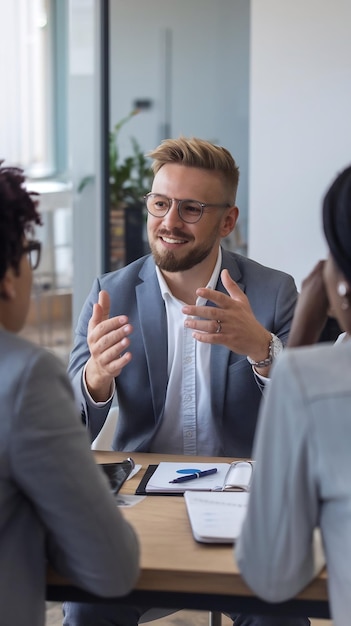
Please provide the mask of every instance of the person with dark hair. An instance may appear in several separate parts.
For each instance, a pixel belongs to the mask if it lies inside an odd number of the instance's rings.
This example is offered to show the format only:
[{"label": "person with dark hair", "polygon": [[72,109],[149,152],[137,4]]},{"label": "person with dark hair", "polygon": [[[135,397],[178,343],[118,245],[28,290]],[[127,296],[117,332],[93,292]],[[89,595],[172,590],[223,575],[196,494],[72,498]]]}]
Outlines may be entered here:
[{"label": "person with dark hair", "polygon": [[45,621],[45,592],[46,568],[49,563],[60,573],[82,588],[104,597],[125,595],[133,587],[139,572],[139,548],[136,534],[119,512],[105,477],[94,461],[86,432],[81,422],[70,383],[62,363],[49,352],[16,335],[24,325],[30,303],[32,272],[39,265],[41,244],[32,238],[42,221],[37,206],[37,198],[26,190],[23,172],[19,168],[6,167],[0,162],[0,373],[1,380],[0,399],[1,409],[0,434],[0,623],[21,626],[43,626]]},{"label": "person with dark hair", "polygon": [[[348,626],[351,612],[351,481],[351,457],[350,452],[351,430],[351,344],[349,337],[351,330],[351,165],[337,176],[325,195],[323,203],[323,228],[329,251],[328,260],[317,265],[311,288],[316,291],[321,311],[316,313],[309,332],[301,335],[311,338],[315,328],[321,328],[327,310],[331,311],[346,334],[346,341],[286,349],[273,369],[272,379],[262,404],[254,447],[255,468],[247,515],[235,551],[235,556],[243,577],[259,597],[279,603],[293,596],[309,583],[323,564],[323,555],[314,539],[320,530],[328,571],[328,581],[331,616],[335,626]],[[316,288],[322,277],[323,285]]]},{"label": "person with dark hair", "polygon": [[[92,440],[96,438],[104,423],[115,395],[119,406],[117,426],[111,445],[116,450],[140,451],[177,454],[250,457],[260,400],[271,366],[287,339],[298,292],[292,277],[222,248],[221,240],[233,231],[239,215],[235,200],[240,172],[231,154],[224,148],[198,138],[165,139],[152,153],[154,177],[151,191],[145,197],[150,254],[117,271],[106,274],[95,281],[79,318],[68,370]],[[65,603],[65,626],[121,624],[134,626],[141,616],[145,620],[145,607],[138,607],[127,616],[118,606]],[[258,624],[271,626],[276,620],[235,615],[235,625]],[[278,626],[307,624],[308,619],[286,620]]]},{"label": "person with dark hair", "polygon": [[302,285],[294,315],[287,344],[288,347],[295,347],[311,345],[324,341],[339,341],[345,338],[345,333],[341,333],[340,327],[330,308],[323,276],[325,261],[321,259],[315,266],[306,278],[302,281]]}]

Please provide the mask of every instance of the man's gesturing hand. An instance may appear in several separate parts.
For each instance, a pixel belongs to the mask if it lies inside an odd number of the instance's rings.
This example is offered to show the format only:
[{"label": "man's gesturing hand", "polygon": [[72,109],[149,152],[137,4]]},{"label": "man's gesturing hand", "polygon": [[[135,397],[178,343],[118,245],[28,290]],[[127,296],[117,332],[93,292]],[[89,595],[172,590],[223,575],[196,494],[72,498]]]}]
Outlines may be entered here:
[{"label": "man's gesturing hand", "polygon": [[248,355],[257,362],[267,357],[271,335],[257,320],[254,315],[247,297],[231,278],[227,270],[223,270],[221,274],[222,282],[229,295],[224,294],[216,290],[205,288],[200,288],[196,290],[197,295],[216,304],[216,307],[206,306],[184,306],[182,310],[184,314],[196,317],[200,319],[187,319],[184,325],[194,330],[193,336],[199,341],[209,343],[225,345],[231,350],[239,354]]},{"label": "man's gesturing hand", "polygon": [[100,291],[98,303],[94,304],[92,316],[88,326],[87,341],[91,354],[86,367],[86,383],[90,394],[97,403],[107,401],[111,394],[111,385],[115,377],[119,375],[125,365],[130,362],[132,356],[129,351],[125,351],[130,345],[129,336],[132,332],[132,327],[128,322],[128,318],[123,315],[109,318],[110,308],[110,301],[109,294],[105,291]]}]

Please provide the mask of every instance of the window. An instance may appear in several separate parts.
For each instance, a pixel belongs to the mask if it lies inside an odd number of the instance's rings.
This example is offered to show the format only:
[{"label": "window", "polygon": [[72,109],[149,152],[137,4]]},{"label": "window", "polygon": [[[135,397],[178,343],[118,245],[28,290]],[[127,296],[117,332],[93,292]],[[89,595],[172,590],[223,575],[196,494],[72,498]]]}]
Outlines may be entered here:
[{"label": "window", "polygon": [[[0,158],[5,159],[7,164],[17,165],[24,168],[28,176],[34,178],[54,175],[63,165],[59,163],[57,141],[58,131],[63,132],[56,121],[65,119],[60,113],[66,105],[66,92],[60,94],[58,88],[58,80],[61,75],[57,44],[60,39],[58,29],[66,28],[63,20],[58,19],[66,4],[64,0],[9,0],[0,0],[1,19],[0,26],[1,53],[0,78],[3,94],[0,103],[0,135],[1,153]],[[61,55],[64,63],[65,55]]]}]

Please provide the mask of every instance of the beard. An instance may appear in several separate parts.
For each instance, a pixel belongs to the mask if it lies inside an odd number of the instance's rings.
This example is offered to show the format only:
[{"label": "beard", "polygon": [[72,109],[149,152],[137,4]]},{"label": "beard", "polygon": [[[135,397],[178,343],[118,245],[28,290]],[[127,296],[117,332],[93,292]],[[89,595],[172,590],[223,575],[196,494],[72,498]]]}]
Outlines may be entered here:
[{"label": "beard", "polygon": [[[219,228],[214,228],[210,236],[204,241],[184,256],[180,258],[174,251],[166,250],[159,252],[156,245],[155,241],[149,241],[150,248],[156,265],[162,270],[170,272],[181,272],[189,270],[200,263],[207,258],[213,248],[218,236],[218,232]],[[162,235],[170,237],[175,236],[189,240],[189,236],[183,236],[180,232],[175,230],[171,233],[167,232],[159,232],[158,236]]]}]

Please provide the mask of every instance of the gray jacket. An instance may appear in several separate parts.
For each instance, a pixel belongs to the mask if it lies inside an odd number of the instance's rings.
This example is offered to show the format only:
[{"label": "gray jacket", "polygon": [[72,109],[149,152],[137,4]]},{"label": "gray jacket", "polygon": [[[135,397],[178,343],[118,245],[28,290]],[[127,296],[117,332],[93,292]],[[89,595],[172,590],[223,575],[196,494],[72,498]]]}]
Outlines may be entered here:
[{"label": "gray jacket", "polygon": [[314,578],[323,561],[314,530],[320,527],[327,563],[329,596],[331,607],[331,616],[334,626],[349,626],[351,610],[351,457],[350,452],[351,430],[351,340],[336,346],[327,344],[287,350],[277,362],[261,409],[254,449],[256,464],[248,511],[236,550],[236,558],[243,576],[255,593],[269,602],[282,602],[296,595]]},{"label": "gray jacket", "polygon": [[0,404],[1,408],[0,435],[0,625],[43,626],[45,621],[45,591],[47,562],[77,585],[98,595],[107,596],[124,595],[132,588],[138,575],[139,550],[136,535],[117,508],[101,470],[97,468],[91,452],[88,438],[77,411],[71,386],[63,365],[53,355],[15,335],[0,329]]},{"label": "gray jacket", "polygon": [[[77,398],[81,406],[83,419],[89,427],[92,440],[97,436],[106,418],[110,405],[95,406],[86,395],[82,383],[82,371],[90,355],[86,339],[88,323],[92,313],[93,304],[97,302],[99,291],[103,289],[108,291],[111,299],[111,317],[122,314],[127,315],[134,329],[131,340],[132,361],[116,379],[119,408],[119,418],[112,446],[116,450],[147,451],[163,415],[167,386],[167,324],[165,308],[157,279],[153,257],[148,255],[117,271],[106,274],[95,281],[81,313],[76,329],[75,342],[70,361],[69,370]],[[259,405],[262,395],[246,357],[232,352],[223,345],[211,345],[211,375],[210,379],[212,408],[225,456],[249,456],[251,452]],[[286,341],[297,297],[297,291],[293,278],[285,273],[265,267],[243,256],[223,250],[222,269],[227,268],[232,278],[247,295],[256,318],[267,329]],[[226,292],[219,278],[217,290]]]}]

